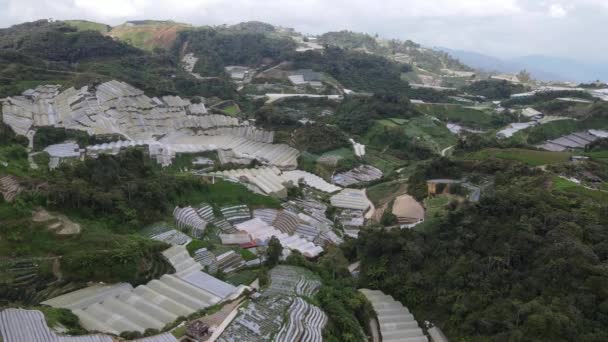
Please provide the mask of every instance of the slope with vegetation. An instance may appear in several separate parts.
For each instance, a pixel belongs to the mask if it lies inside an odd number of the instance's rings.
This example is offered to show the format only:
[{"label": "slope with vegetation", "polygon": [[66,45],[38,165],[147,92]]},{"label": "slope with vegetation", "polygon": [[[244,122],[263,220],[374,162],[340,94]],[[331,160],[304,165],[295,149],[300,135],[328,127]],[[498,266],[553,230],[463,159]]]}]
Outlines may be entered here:
[{"label": "slope with vegetation", "polygon": [[146,52],[103,35],[96,31],[79,31],[74,27],[63,22],[41,21],[23,24],[0,30],[0,97],[17,94],[27,89],[42,84],[60,84],[66,87],[73,86],[80,87],[93,83],[117,79],[127,82],[154,95],[178,94],[188,96],[198,95],[231,98],[236,95],[232,84],[225,80],[216,80],[205,82],[193,79],[180,68],[175,56],[163,51]]},{"label": "slope with vegetation", "polygon": [[190,28],[192,25],[169,21],[164,21],[145,20],[141,21],[130,21],[112,28],[108,33],[109,36],[133,46],[141,49],[150,51],[156,48],[170,49],[173,45],[180,31]]},{"label": "slope with vegetation", "polygon": [[600,202],[582,193],[568,192],[551,186],[553,180],[541,171],[510,162],[489,161],[476,164],[457,164],[445,176],[474,171],[496,174],[495,191],[483,198],[479,204],[464,204],[425,230],[381,231],[366,233],[357,241],[358,254],[361,259],[361,285],[380,289],[396,297],[416,313],[416,317],[439,324],[448,336],[474,341],[504,340],[599,341],[606,339],[608,293],[603,285],[608,279],[604,266],[608,258],[605,227],[608,223],[606,202]]}]

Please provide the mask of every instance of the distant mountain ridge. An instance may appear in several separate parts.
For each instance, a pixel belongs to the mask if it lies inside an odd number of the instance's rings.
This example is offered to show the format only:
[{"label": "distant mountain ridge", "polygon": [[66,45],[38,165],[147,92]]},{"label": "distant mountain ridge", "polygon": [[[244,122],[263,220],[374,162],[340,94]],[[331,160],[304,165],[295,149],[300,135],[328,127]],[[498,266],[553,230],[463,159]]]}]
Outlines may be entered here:
[{"label": "distant mountain ridge", "polygon": [[536,55],[525,56],[511,59],[503,59],[475,52],[462,50],[451,49],[438,47],[437,50],[443,51],[447,52],[464,63],[478,69],[490,72],[516,73],[524,69],[528,70],[535,78],[544,81],[562,81],[589,82],[597,80],[605,81],[608,80],[608,65],[591,64],[583,62],[550,56]]}]

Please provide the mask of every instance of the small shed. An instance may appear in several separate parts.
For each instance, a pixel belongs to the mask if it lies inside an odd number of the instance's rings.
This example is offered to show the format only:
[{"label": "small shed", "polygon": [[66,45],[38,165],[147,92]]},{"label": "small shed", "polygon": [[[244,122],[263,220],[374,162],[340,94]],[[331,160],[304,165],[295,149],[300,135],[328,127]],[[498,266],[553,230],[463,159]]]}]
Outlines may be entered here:
[{"label": "small shed", "polygon": [[196,341],[204,341],[209,333],[209,328],[206,324],[201,321],[195,321],[192,323],[187,327],[186,334],[188,337],[193,339]]}]

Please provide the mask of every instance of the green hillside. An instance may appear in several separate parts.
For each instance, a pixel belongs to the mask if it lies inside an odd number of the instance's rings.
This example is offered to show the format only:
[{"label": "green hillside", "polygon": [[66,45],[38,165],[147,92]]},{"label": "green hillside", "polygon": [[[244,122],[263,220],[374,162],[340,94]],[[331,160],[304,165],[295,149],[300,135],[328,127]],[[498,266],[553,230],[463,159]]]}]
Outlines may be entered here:
[{"label": "green hillside", "polygon": [[66,20],[62,21],[69,25],[75,27],[80,31],[96,31],[105,34],[109,32],[112,28],[111,26],[105,24],[94,22],[83,20]]}]

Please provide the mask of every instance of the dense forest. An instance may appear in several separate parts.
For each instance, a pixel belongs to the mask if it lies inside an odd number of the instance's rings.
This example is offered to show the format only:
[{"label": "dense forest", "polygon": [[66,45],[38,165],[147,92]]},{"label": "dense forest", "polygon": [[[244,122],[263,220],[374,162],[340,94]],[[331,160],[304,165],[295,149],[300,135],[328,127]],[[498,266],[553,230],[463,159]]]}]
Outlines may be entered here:
[{"label": "dense forest", "polygon": [[423,231],[412,230],[367,232],[357,242],[357,250],[362,262],[361,285],[377,288],[393,295],[415,311],[419,320],[430,320],[442,326],[449,336],[457,336],[472,341],[605,341],[608,337],[605,327],[608,323],[608,276],[605,265],[608,260],[608,234],[605,229],[608,224],[608,205],[583,196],[575,196],[551,189],[551,180],[541,171],[513,163],[490,160],[481,164],[467,165],[451,164],[452,171],[427,171],[428,176],[452,174],[473,170],[495,175],[495,191],[483,197],[478,204],[464,203],[454,210],[439,224]]},{"label": "dense forest", "polygon": [[60,84],[67,87],[72,86],[80,87],[93,83],[116,79],[120,79],[146,91],[150,95],[165,95],[169,94],[187,96],[201,95],[206,96],[216,96],[228,99],[237,96],[234,87],[227,79],[219,79],[204,81],[193,79],[180,68],[177,57],[169,52],[161,49],[145,52],[91,30],[79,31],[74,27],[62,22],[50,22],[45,19],[35,22],[23,24],[0,30],[0,97],[17,94],[33,86],[40,84]]},{"label": "dense forest", "polygon": [[340,105],[337,110],[334,118],[335,122],[341,129],[354,134],[360,134],[364,133],[371,127],[374,120],[385,118],[410,118],[421,114],[412,107],[408,98],[402,95],[397,95],[393,93],[377,93],[372,96],[355,96],[347,97]]},{"label": "dense forest", "polygon": [[404,64],[399,64],[384,57],[351,50],[345,50],[338,47],[333,47],[327,46],[323,52],[313,51],[309,51],[295,55],[293,58],[294,67],[298,69],[311,69],[326,72],[337,80],[346,88],[357,91],[380,92],[388,92],[397,93],[405,91],[408,87],[407,83],[401,80],[401,74],[411,70],[411,66]]},{"label": "dense forest", "polygon": [[51,61],[73,63],[90,58],[120,57],[129,55],[142,54],[141,51],[94,31],[77,31],[77,29],[63,22],[49,22],[45,20],[41,20],[18,25],[5,29],[0,29],[0,50],[7,51],[13,51]]},{"label": "dense forest", "polygon": [[479,80],[463,88],[463,90],[470,94],[482,96],[492,100],[508,99],[513,94],[525,92],[527,89],[522,85],[509,82],[502,80]]},{"label": "dense forest", "polygon": [[183,46],[187,46],[187,50],[196,54],[199,59],[193,70],[203,76],[217,76],[223,74],[225,66],[236,65],[256,66],[282,60],[295,51],[295,45],[293,40],[286,38],[278,38],[259,33],[255,33],[236,29],[230,30],[224,30],[209,28],[201,28],[197,29],[179,32],[173,49],[179,51]]}]

